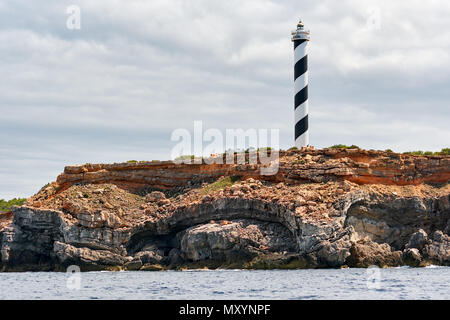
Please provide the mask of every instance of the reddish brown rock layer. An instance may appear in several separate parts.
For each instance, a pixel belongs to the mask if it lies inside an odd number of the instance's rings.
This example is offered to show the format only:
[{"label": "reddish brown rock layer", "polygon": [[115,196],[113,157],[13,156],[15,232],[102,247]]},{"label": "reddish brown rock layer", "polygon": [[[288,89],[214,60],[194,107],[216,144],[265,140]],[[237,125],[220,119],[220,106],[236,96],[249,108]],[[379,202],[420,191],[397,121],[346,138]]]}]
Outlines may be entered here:
[{"label": "reddish brown rock layer", "polygon": [[239,176],[245,179],[250,177],[260,180],[291,183],[314,182],[322,182],[342,180],[346,180],[360,184],[411,185],[418,185],[424,183],[447,183],[450,179],[450,156],[416,156],[377,151],[369,151],[357,149],[325,149],[321,150],[289,151],[280,152],[279,171],[274,175],[260,175],[261,164],[176,164],[170,161],[158,162],[125,163],[109,164],[89,164],[66,167],[63,173],[59,175],[53,187],[55,191],[63,190],[76,183],[111,183],[130,191],[136,191],[145,187],[166,190],[176,187],[183,187],[204,182],[211,182],[222,176]]}]

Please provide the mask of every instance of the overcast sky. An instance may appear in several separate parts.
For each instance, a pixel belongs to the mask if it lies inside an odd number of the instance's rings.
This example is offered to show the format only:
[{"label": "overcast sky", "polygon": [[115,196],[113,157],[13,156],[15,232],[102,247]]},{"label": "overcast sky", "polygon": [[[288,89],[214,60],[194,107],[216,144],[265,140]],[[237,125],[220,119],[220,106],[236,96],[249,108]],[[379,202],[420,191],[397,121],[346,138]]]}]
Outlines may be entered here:
[{"label": "overcast sky", "polygon": [[[54,181],[65,165],[87,163],[139,160],[168,159],[175,142],[169,141],[172,130],[179,128],[193,129],[193,120],[202,120],[205,128],[279,128],[281,148],[293,147],[293,50],[290,35],[300,17],[311,32],[309,59],[310,144],[320,148],[339,143],[356,144],[367,149],[392,149],[397,152],[418,149],[435,151],[449,146],[450,136],[450,1],[371,1],[351,0],[343,1],[193,0],[61,1],[2,0],[0,4],[0,198],[29,197],[47,182]],[[81,30],[67,29],[67,7],[73,4],[81,8]]]}]

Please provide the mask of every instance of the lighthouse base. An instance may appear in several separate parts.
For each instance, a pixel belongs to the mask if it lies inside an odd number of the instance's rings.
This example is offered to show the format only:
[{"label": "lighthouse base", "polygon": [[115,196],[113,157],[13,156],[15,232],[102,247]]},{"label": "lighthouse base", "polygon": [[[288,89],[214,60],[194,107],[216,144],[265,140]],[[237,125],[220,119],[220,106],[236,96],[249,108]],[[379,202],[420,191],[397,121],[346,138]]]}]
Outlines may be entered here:
[{"label": "lighthouse base", "polygon": [[299,149],[303,147],[307,147],[309,144],[309,136],[306,134],[304,134],[300,136],[295,140],[295,146]]}]

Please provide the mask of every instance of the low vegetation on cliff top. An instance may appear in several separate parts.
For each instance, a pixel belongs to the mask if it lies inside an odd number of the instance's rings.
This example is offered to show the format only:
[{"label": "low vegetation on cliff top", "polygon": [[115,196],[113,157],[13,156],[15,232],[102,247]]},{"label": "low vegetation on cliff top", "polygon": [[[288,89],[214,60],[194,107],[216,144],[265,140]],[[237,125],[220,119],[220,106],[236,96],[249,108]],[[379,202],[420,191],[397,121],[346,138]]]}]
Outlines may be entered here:
[{"label": "low vegetation on cliff top", "polygon": [[329,147],[329,148],[335,149],[339,148],[340,149],[360,149],[360,147],[355,145],[348,146],[343,144],[337,144]]},{"label": "low vegetation on cliff top", "polygon": [[[437,152],[429,151],[423,151],[419,150],[415,151],[411,151],[403,152],[403,154],[416,155],[450,155],[450,148],[444,148],[440,151],[435,151]],[[332,146],[328,148],[337,149],[359,149],[361,148],[355,145],[348,146],[343,144],[337,144]],[[390,149],[387,149],[384,151],[389,152],[395,152]]]},{"label": "low vegetation on cliff top", "polygon": [[4,200],[5,199],[0,199],[0,213],[7,212],[11,210],[12,206],[16,205],[17,206],[21,206],[27,200],[23,198],[15,198],[8,201]]},{"label": "low vegetation on cliff top", "polygon": [[[326,148],[337,149],[362,149],[359,146],[355,145],[350,145],[350,146],[342,144],[337,144],[328,147]],[[298,148],[294,146],[294,147],[289,148],[288,151],[296,150],[300,150]]]},{"label": "low vegetation on cliff top", "polygon": [[[431,151],[422,151],[420,150],[416,151],[411,151],[403,152],[403,154],[416,155],[450,155],[450,148],[444,148],[440,151],[435,152]],[[267,151],[272,151],[273,149],[269,147],[262,148],[257,149],[251,148],[244,150],[234,150],[234,154],[254,152]],[[332,149],[361,149],[359,146],[355,145],[336,144],[328,147],[326,147]],[[184,160],[194,160],[196,157],[193,155],[183,155],[176,158],[177,161]],[[288,149],[288,151],[300,150],[295,146]],[[144,161],[129,160],[128,163],[135,162],[142,162]],[[384,151],[393,153],[394,151],[390,149],[383,150]],[[227,155],[226,151],[223,155]],[[279,150],[282,151],[284,150]]]},{"label": "low vegetation on cliff top", "polygon": [[404,152],[404,154],[419,155],[450,155],[450,148],[443,148],[442,150],[437,152],[427,151],[422,151],[420,150],[416,151],[412,151]]},{"label": "low vegetation on cliff top", "polygon": [[236,176],[228,176],[223,178],[222,178],[206,186],[202,189],[202,194],[207,194],[215,191],[218,190],[224,189],[226,187],[231,186],[236,182],[240,180],[240,178]]}]

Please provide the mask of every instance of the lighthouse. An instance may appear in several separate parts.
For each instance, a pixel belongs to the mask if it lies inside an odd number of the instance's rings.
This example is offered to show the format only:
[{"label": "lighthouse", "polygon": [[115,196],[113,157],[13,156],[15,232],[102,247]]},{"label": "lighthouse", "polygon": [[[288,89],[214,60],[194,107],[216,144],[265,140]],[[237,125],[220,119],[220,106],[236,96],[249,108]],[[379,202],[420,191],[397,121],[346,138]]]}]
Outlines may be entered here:
[{"label": "lighthouse", "polygon": [[308,68],[306,47],[310,39],[309,29],[308,31],[304,29],[304,25],[300,19],[297,25],[296,30],[292,31],[292,41],[294,44],[294,90],[295,134],[295,146],[298,148],[309,146],[308,117]]}]

